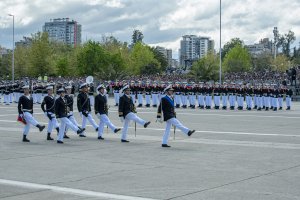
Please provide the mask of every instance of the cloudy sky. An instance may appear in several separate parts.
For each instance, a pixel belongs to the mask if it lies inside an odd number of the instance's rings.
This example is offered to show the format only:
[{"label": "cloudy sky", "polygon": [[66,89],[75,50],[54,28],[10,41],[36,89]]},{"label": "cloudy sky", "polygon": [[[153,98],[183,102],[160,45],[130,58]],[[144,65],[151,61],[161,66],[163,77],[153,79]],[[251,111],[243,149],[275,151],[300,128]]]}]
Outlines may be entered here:
[{"label": "cloudy sky", "polygon": [[[9,48],[12,46],[12,18],[7,15],[8,13],[15,15],[15,41],[19,40],[23,37],[42,30],[44,22],[54,18],[61,18],[68,17],[77,21],[82,25],[82,40],[90,39],[97,40],[101,40],[102,35],[112,35],[122,41],[130,42],[133,29],[138,29],[142,31],[144,35],[144,42],[151,45],[158,45],[173,49],[174,58],[178,57],[178,52],[181,36],[187,34],[192,34],[204,36],[208,36],[215,40],[217,50],[219,43],[219,0],[0,0],[0,45]],[[245,44],[250,44],[256,42],[265,37],[273,38],[272,30],[274,26],[278,27],[280,33],[285,33],[291,30],[295,32],[297,40],[293,45],[299,47],[300,37],[300,0],[222,0],[222,45],[234,37],[238,37],[244,40]]]}]

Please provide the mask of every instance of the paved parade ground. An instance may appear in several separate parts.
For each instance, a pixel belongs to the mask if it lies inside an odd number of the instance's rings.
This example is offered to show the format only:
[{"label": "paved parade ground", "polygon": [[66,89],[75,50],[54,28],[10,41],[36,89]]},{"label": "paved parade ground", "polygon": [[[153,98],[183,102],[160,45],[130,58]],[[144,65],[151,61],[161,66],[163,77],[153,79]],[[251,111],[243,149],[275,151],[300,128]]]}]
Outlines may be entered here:
[{"label": "paved parade ground", "polygon": [[[46,141],[46,128],[41,134],[35,127],[31,128],[29,135],[30,143],[22,143],[22,125],[16,122],[17,114],[16,103],[9,106],[0,105],[0,200],[45,200],[64,199],[68,200],[87,199],[125,199],[129,200],[140,199],[212,200],[210,199],[228,200],[300,200],[300,103],[294,103],[291,111],[237,111],[177,109],[178,119],[189,128],[197,130],[190,138],[183,135],[180,131],[176,129],[176,139],[171,135],[169,142],[170,148],[161,148],[161,140],[165,124],[155,123],[156,117],[156,108],[137,108],[139,117],[153,121],[146,130],[137,124],[137,133],[135,138],[133,123],[129,131],[129,143],[120,143],[120,133],[115,134],[105,129],[104,141],[97,140],[97,133],[88,126],[87,138],[81,138],[71,131],[67,134],[72,138],[64,140],[65,144],[58,144],[54,141]],[[117,109],[110,100],[111,107],[109,111],[109,116],[114,124],[121,128],[121,123],[118,118]],[[47,120],[39,106],[35,104],[34,115],[37,120],[46,125]],[[74,114],[79,122],[79,113]]]}]

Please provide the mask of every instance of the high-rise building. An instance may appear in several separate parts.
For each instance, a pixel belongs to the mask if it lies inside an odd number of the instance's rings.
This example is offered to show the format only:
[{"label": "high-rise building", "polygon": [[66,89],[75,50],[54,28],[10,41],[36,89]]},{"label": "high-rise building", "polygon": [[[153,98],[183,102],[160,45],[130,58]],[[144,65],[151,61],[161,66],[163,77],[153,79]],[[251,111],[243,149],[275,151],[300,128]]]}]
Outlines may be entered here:
[{"label": "high-rise building", "polygon": [[69,45],[74,47],[81,44],[81,25],[77,23],[79,22],[73,20],[69,20],[69,18],[59,18],[55,19],[49,21],[51,22],[46,22],[44,26],[43,27],[43,31],[48,33],[49,37],[50,40],[53,41],[62,42]]},{"label": "high-rise building", "polygon": [[171,49],[167,49],[163,47],[157,46],[156,49],[158,51],[164,55],[168,63],[168,66],[166,67],[172,67],[172,51]]},{"label": "high-rise building", "polygon": [[261,40],[260,40],[258,44],[246,45],[245,46],[248,50],[250,54],[254,57],[258,56],[258,55],[263,53],[274,54],[274,44],[273,42],[268,39],[270,38],[265,38]]},{"label": "high-rise building", "polygon": [[186,68],[192,67],[191,66],[193,62],[206,56],[209,51],[215,52],[214,51],[214,41],[209,38],[210,37],[205,37],[193,35],[185,35],[181,37],[183,38],[180,42],[180,48],[179,53],[180,65],[185,67]]}]

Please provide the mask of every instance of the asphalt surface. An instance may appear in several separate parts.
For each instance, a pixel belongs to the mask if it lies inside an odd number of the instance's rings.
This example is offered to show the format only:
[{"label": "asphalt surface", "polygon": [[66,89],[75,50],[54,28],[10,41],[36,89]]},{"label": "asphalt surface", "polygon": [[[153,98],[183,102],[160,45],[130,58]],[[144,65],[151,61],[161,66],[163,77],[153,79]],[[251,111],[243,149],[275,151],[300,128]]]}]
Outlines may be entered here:
[{"label": "asphalt surface", "polygon": [[[30,143],[21,142],[23,125],[16,122],[17,114],[16,103],[9,106],[0,105],[0,199],[10,200],[61,199],[69,200],[86,199],[156,199],[209,200],[213,199],[232,200],[300,200],[300,195],[300,103],[295,102],[291,111],[237,111],[177,109],[178,119],[186,126],[197,131],[191,137],[187,137],[177,130],[175,140],[172,132],[169,142],[170,148],[161,148],[161,141],[165,124],[156,123],[156,108],[137,108],[138,115],[146,120],[152,121],[148,128],[137,125],[136,138],[133,122],[129,130],[129,143],[120,143],[120,133],[115,134],[105,128],[104,141],[98,141],[96,132],[89,125],[87,131],[87,138],[81,138],[71,131],[67,132],[71,139],[65,139],[63,145],[46,140],[46,131],[38,132],[37,128],[32,127],[29,135]],[[116,108],[110,98],[109,117],[116,126],[121,127]],[[41,110],[39,105],[35,105],[34,115],[39,122],[46,124],[47,120]],[[75,112],[76,119],[80,121],[79,114]],[[95,121],[100,121],[94,116]],[[57,135],[54,130],[53,136]]]}]

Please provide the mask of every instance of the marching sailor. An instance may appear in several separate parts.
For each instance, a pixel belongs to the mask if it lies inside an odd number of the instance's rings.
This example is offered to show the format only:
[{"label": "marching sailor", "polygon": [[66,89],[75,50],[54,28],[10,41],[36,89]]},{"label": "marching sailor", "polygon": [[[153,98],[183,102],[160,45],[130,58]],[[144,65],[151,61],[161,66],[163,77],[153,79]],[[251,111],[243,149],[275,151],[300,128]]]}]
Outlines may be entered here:
[{"label": "marching sailor", "polygon": [[116,126],[112,124],[109,118],[108,117],[108,111],[107,98],[105,92],[105,87],[104,85],[100,85],[97,87],[97,91],[100,93],[95,97],[95,107],[94,105],[96,115],[100,120],[98,131],[98,139],[100,140],[104,140],[104,138],[102,137],[105,123],[114,133],[116,133],[121,130],[120,128],[116,128]]},{"label": "marching sailor", "polygon": [[126,85],[126,86],[122,88],[122,90],[124,93],[124,95],[120,97],[118,112],[119,110],[119,117],[122,123],[123,121],[124,123],[122,131],[121,142],[129,142],[127,139],[127,133],[129,125],[129,123],[131,120],[136,122],[144,126],[144,128],[148,128],[146,127],[151,123],[150,121],[146,122],[146,121],[138,117],[135,113],[136,113],[136,109],[131,96],[130,95],[130,89],[128,85]]},{"label": "marching sailor", "polygon": [[59,132],[57,139],[57,143],[62,144],[65,133],[66,126],[70,127],[70,128],[78,134],[80,134],[84,131],[78,127],[71,122],[68,118],[68,110],[67,101],[64,97],[65,95],[65,91],[63,87],[58,90],[57,91],[57,92],[60,96],[56,99],[55,104],[55,111],[56,117],[60,119],[60,123]]},{"label": "marching sailor", "polygon": [[[59,125],[54,112],[55,110],[55,99],[53,95],[53,86],[49,85],[46,89],[48,93],[48,95],[44,97],[43,101],[41,105],[41,109],[42,109],[45,115],[49,120],[48,122],[47,135],[47,140],[53,140],[53,138],[51,138],[51,133],[54,127],[57,131],[58,134],[59,132]],[[46,104],[46,109],[45,107]]]},{"label": "marching sailor", "polygon": [[[81,117],[82,117],[82,129],[85,130],[87,122],[87,119],[96,131],[98,131],[98,126],[92,117],[91,112],[91,107],[90,100],[88,96],[88,84],[86,83],[84,83],[80,85],[81,92],[78,94],[77,101],[77,107]],[[80,137],[86,137],[84,134],[80,134]]]},{"label": "marching sailor", "polygon": [[[196,130],[191,130],[186,127],[182,125],[180,121],[176,119],[176,115],[173,96],[174,90],[169,84],[169,86],[164,89],[164,91],[168,94],[164,97],[163,97],[158,108],[157,119],[157,121],[161,122],[166,121],[166,127],[162,142],[162,147],[171,147],[167,144],[169,138],[171,127],[172,125],[176,127],[182,131],[185,135],[191,136],[195,131]],[[163,111],[163,115],[164,119],[162,119],[162,113]]]},{"label": "marching sailor", "polygon": [[[70,121],[76,126],[81,129],[81,128],[74,116],[73,111],[74,97],[72,93],[73,86],[69,85],[65,87],[66,91],[65,98],[67,102],[68,110],[68,116],[67,116]],[[64,138],[69,138],[66,134],[65,132]],[[69,127],[66,127],[66,133],[67,131]]]},{"label": "marching sailor", "polygon": [[39,130],[41,133],[45,127],[44,125],[40,125],[39,122],[36,121],[33,116],[33,99],[30,94],[29,91],[29,85],[27,85],[22,87],[23,90],[24,88],[24,95],[21,96],[18,103],[18,110],[19,116],[25,124],[25,126],[23,130],[23,142],[29,142],[31,141],[27,139],[28,132],[29,134],[30,125],[36,126]]}]

